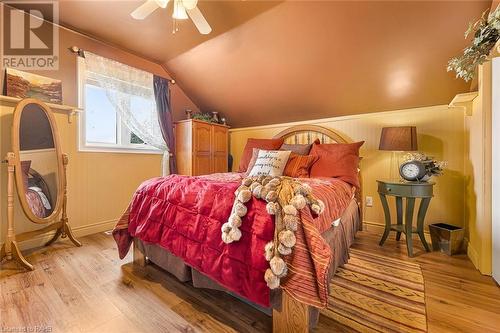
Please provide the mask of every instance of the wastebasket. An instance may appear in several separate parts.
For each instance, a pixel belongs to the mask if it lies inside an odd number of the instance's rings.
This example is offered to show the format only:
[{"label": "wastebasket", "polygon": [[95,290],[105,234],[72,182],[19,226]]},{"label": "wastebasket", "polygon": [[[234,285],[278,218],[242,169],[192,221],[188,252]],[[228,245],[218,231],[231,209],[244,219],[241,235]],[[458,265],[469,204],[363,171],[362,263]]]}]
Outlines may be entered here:
[{"label": "wastebasket", "polygon": [[463,248],[464,229],[460,227],[444,223],[437,223],[429,225],[430,234],[432,242],[432,247],[434,251],[440,251],[450,255],[461,253]]}]

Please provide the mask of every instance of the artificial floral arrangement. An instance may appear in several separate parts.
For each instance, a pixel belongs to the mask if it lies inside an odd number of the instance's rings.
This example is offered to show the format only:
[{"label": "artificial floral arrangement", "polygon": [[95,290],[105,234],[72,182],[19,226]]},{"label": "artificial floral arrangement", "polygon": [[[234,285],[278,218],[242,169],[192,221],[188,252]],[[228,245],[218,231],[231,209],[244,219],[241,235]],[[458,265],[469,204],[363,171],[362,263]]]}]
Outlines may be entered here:
[{"label": "artificial floral arrangement", "polygon": [[444,169],[447,165],[448,162],[444,161],[438,161],[424,154],[420,153],[407,153],[404,157],[404,162],[411,161],[419,161],[423,163],[426,169],[427,174],[426,175],[426,179],[423,179],[424,181],[428,179],[433,176],[439,176],[443,174]]},{"label": "artificial floral arrangement", "polygon": [[253,197],[267,201],[266,209],[268,214],[273,215],[275,224],[274,240],[266,244],[263,253],[270,266],[265,273],[264,279],[271,290],[280,287],[280,280],[287,275],[288,269],[283,257],[291,254],[296,242],[295,233],[300,222],[299,211],[308,206],[314,214],[318,215],[322,214],[325,208],[324,203],[313,196],[311,187],[307,184],[302,184],[295,179],[288,177],[257,176],[244,178],[240,186],[235,192],[235,199],[230,217],[221,227],[221,236],[224,243],[228,244],[239,241],[242,236],[240,229],[243,217],[247,214],[247,208],[245,204]]},{"label": "artificial floral arrangement", "polygon": [[469,23],[469,26],[465,34],[466,39],[472,32],[474,37],[471,45],[465,48],[462,55],[451,59],[448,63],[447,71],[455,71],[457,79],[459,77],[463,79],[467,82],[474,78],[477,66],[482,64],[486,61],[491,50],[500,38],[500,5],[486,17],[488,10],[484,12],[479,20],[474,23]]},{"label": "artificial floral arrangement", "polygon": [[211,113],[207,112],[201,112],[197,113],[193,113],[191,117],[193,118],[191,119],[195,119],[207,122],[211,122],[216,123],[219,121],[216,121],[213,117]]}]

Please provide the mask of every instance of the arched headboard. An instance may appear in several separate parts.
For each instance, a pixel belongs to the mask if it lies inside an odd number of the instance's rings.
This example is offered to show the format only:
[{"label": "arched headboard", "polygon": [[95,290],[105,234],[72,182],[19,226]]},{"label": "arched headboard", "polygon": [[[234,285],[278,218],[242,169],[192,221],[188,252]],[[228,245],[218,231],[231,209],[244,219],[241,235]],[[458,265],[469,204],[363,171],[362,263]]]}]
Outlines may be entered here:
[{"label": "arched headboard", "polygon": [[[319,139],[321,143],[349,143],[350,141],[345,139],[343,136],[333,130],[321,126],[313,125],[298,125],[285,129],[277,134],[272,138],[283,138],[285,143],[292,144],[312,144],[317,139]],[[359,207],[360,215],[360,221],[363,221],[362,218],[363,207],[362,202],[362,180],[361,167],[358,166],[359,170],[358,175],[360,187],[356,192],[355,197]]]},{"label": "arched headboard", "polygon": [[284,138],[285,143],[294,144],[309,144],[313,143],[317,139],[319,139],[321,143],[348,143],[348,140],[345,139],[339,134],[334,131],[324,127],[315,125],[298,125],[286,129],[277,134],[272,138]]}]

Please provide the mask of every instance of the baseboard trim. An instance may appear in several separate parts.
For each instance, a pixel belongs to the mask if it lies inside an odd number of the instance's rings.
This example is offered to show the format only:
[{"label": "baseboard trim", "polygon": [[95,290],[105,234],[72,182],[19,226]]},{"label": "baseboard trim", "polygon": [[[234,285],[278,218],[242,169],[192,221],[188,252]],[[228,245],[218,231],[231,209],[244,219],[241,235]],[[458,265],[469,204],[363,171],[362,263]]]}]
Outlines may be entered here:
[{"label": "baseboard trim", "polygon": [[470,242],[467,242],[467,255],[475,267],[475,268],[479,270],[479,257],[476,250],[473,247]]},{"label": "baseboard trim", "polygon": [[379,223],[374,222],[365,220],[364,222],[363,220],[363,230],[367,231],[371,231],[375,232],[382,233],[384,229],[384,225]]},{"label": "baseboard trim", "polygon": [[110,230],[114,228],[118,221],[118,219],[114,219],[112,220],[104,221],[96,223],[90,224],[85,225],[73,228],[73,232],[74,232],[76,236],[81,237],[92,234],[96,233]]},{"label": "baseboard trim", "polygon": [[[106,231],[113,229],[116,224],[118,220],[109,220],[75,227],[71,229],[76,237],[83,237],[88,235]],[[19,243],[19,246],[22,251],[42,246],[51,239],[55,232],[52,232],[45,234]],[[0,246],[4,245],[2,242]]]}]

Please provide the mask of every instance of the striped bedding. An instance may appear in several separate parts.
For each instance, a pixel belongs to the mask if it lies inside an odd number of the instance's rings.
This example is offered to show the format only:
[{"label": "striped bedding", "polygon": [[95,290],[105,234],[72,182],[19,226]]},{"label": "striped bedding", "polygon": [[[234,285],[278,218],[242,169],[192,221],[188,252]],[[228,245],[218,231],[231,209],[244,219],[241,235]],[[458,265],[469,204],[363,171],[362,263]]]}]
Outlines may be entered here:
[{"label": "striped bedding", "polygon": [[343,213],[349,204],[354,195],[355,188],[340,180],[333,178],[305,178],[299,180],[312,186],[314,195],[325,203],[325,211],[315,219],[308,207],[300,211],[301,223],[296,233],[297,242],[291,256],[286,257],[289,270],[288,276],[283,281],[281,287],[293,298],[303,303],[320,308],[327,308],[329,278],[328,273],[333,254],[328,244],[322,236]]}]

